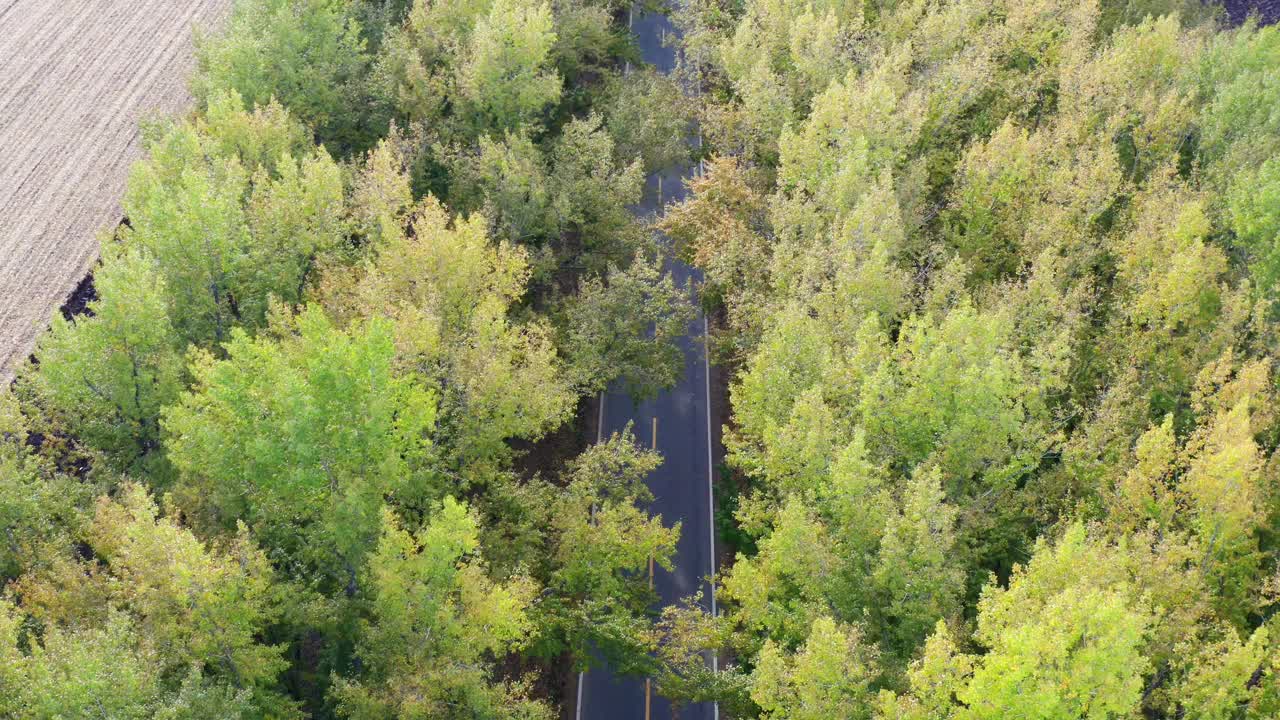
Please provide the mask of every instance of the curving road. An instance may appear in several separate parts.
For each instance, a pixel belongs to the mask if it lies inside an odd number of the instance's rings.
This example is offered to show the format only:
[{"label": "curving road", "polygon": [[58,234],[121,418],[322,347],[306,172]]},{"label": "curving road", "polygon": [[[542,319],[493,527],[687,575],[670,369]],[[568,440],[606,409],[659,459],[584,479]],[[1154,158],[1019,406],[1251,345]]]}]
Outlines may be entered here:
[{"label": "curving road", "polygon": [[[606,393],[601,407],[600,430],[605,437],[632,424],[637,441],[646,446],[655,446],[664,458],[663,464],[646,480],[655,498],[650,510],[661,515],[665,524],[681,521],[683,525],[672,573],[656,568],[655,587],[663,605],[670,605],[701,590],[706,608],[714,610],[714,589],[707,580],[715,569],[714,532],[711,485],[713,432],[710,414],[709,367],[705,353],[706,318],[698,318],[680,342],[685,358],[685,373],[676,387],[637,407],[626,394]],[[643,679],[617,677],[607,668],[597,668],[579,677],[575,720],[665,720],[673,716],[668,701],[650,693],[649,712],[646,716],[646,687]],[[663,72],[673,72],[676,62],[675,49],[664,46],[662,39],[675,31],[667,16],[648,13],[636,16],[631,27],[638,38],[643,59]],[[636,210],[640,215],[656,214],[665,203],[684,198],[683,178],[691,174],[692,167],[674,167],[647,177],[645,197]],[[680,708],[680,720],[718,720],[718,709],[708,702]],[[699,272],[673,259],[667,267],[679,282],[700,281]]]},{"label": "curving road", "polygon": [[192,66],[192,27],[213,25],[224,17],[232,0],[0,0],[0,382],[6,382],[33,348],[37,336],[97,259],[99,233],[120,223],[120,203],[129,166],[140,153],[139,121],[147,116],[176,112],[188,104],[187,78]]}]

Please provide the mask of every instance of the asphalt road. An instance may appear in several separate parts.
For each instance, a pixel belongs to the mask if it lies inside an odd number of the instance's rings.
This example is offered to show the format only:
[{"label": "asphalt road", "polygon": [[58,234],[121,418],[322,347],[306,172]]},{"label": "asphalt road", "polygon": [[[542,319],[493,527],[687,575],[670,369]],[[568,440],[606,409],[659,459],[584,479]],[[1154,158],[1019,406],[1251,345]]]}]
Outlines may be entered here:
[{"label": "asphalt road", "polygon": [[[601,429],[605,437],[632,424],[637,441],[646,446],[655,445],[665,461],[647,480],[655,498],[649,510],[661,515],[665,524],[683,523],[672,573],[656,567],[655,587],[664,607],[702,590],[704,604],[711,610],[714,591],[707,579],[714,571],[714,559],[711,485],[711,431],[707,358],[704,344],[705,318],[699,317],[680,341],[685,356],[685,372],[680,382],[672,389],[638,406],[626,394],[606,393],[601,413]],[[606,667],[588,671],[580,681],[576,720],[646,720],[644,679],[617,677]],[[676,58],[674,48],[663,45],[664,37],[675,32],[667,17],[657,14],[636,15],[631,26],[637,35],[644,60],[663,72],[672,72]],[[645,197],[636,210],[640,214],[656,214],[665,203],[682,198],[686,192],[682,179],[692,173],[690,167],[674,167],[647,177]],[[711,703],[681,707],[680,720],[716,720],[718,712]],[[667,266],[681,284],[702,279],[697,271],[673,259]],[[652,695],[649,719],[665,720],[674,716],[667,700]]]}]

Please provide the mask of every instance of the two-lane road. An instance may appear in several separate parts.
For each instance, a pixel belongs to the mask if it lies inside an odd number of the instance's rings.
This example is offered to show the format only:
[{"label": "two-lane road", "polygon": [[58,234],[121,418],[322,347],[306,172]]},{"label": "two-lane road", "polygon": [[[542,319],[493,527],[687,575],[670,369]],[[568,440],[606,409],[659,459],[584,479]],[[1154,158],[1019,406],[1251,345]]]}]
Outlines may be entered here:
[{"label": "two-lane road", "polygon": [[[710,415],[709,367],[705,353],[706,318],[698,318],[680,341],[685,361],[684,376],[674,388],[637,407],[626,394],[606,393],[600,417],[600,430],[605,437],[632,424],[638,443],[655,447],[663,455],[663,463],[647,480],[655,499],[649,510],[661,515],[665,524],[681,521],[682,528],[672,573],[657,567],[653,582],[664,607],[701,590],[706,608],[714,610],[714,589],[707,580],[715,570],[714,532],[711,485],[713,436]],[[647,692],[644,679],[616,677],[608,668],[597,668],[580,677],[575,720],[665,720],[673,716],[668,701]],[[667,16],[647,13],[635,17],[632,24],[645,61],[668,74],[676,68],[675,48],[665,46],[662,40],[675,31]],[[645,197],[636,211],[643,215],[659,213],[664,203],[681,199],[685,193],[683,178],[692,173],[690,167],[674,167],[647,177]],[[710,702],[681,708],[681,720],[715,720],[719,712]],[[673,259],[667,266],[679,283],[701,280],[697,271]],[[650,713],[646,717],[647,693]]]}]

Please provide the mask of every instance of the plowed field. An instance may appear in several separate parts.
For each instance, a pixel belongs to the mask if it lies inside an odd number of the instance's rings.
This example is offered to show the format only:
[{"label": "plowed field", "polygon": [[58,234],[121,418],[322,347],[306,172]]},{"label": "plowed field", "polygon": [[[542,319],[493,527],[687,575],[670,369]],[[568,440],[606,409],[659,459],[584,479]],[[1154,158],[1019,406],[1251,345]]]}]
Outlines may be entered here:
[{"label": "plowed field", "polygon": [[129,165],[139,154],[139,120],[152,115],[180,111],[189,101],[186,82],[192,63],[191,39],[193,27],[209,28],[224,16],[231,0],[0,0],[0,381],[6,381],[30,351],[37,336],[97,258],[99,232],[121,221],[120,202]]}]

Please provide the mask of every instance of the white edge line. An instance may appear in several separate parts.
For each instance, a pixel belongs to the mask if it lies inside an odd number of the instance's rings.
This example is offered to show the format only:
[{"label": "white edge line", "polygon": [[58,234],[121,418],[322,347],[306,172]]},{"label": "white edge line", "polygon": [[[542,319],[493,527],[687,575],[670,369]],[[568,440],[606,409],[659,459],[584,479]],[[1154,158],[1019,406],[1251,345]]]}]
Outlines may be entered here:
[{"label": "white edge line", "polygon": [[[712,447],[713,443],[711,412],[709,351],[709,319],[704,311],[703,315],[704,323],[703,337],[704,343],[704,377],[706,393],[707,443],[708,473],[708,504],[711,577],[709,583],[712,618],[718,617],[715,594],[715,578],[716,566],[714,500],[713,488],[714,476],[713,453]],[[718,652],[712,651],[712,671],[718,674]],[[714,720],[719,719],[718,701],[712,705]]]},{"label": "white edge line", "polygon": [[580,671],[578,676],[577,699],[575,713],[575,720],[581,720],[582,715],[581,711],[582,707],[582,699],[584,679],[584,672]]},{"label": "white edge line", "polygon": [[597,435],[597,444],[602,443],[603,435],[604,410],[605,402],[605,395],[602,390],[599,394],[597,425],[598,430]]}]

